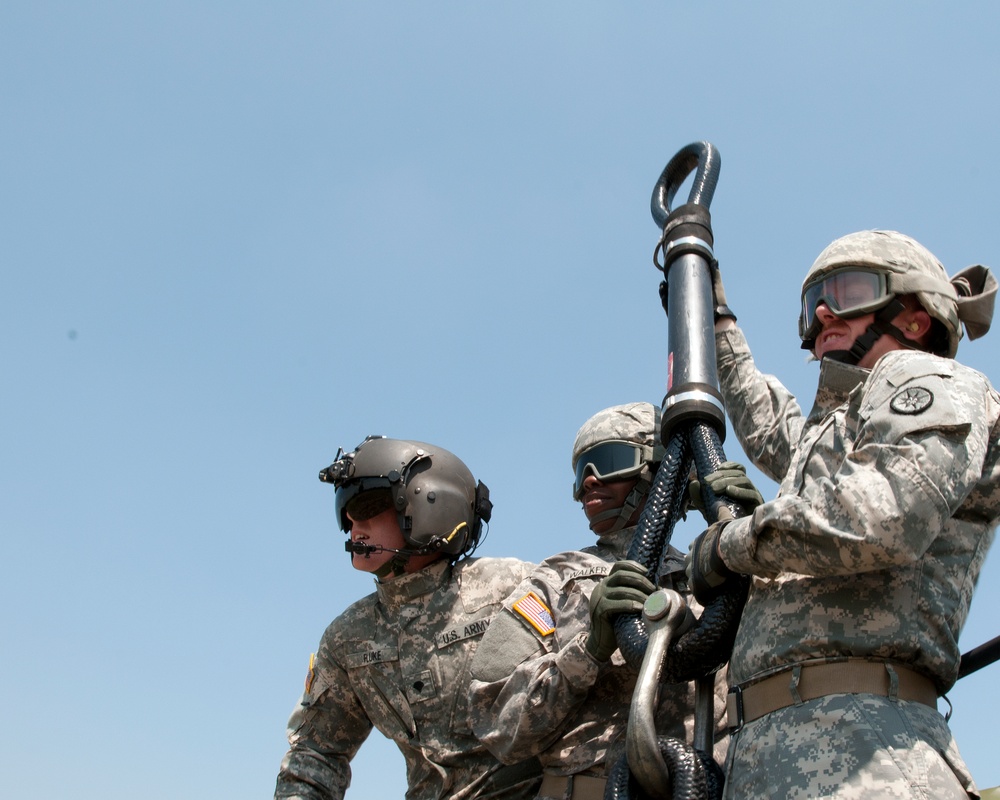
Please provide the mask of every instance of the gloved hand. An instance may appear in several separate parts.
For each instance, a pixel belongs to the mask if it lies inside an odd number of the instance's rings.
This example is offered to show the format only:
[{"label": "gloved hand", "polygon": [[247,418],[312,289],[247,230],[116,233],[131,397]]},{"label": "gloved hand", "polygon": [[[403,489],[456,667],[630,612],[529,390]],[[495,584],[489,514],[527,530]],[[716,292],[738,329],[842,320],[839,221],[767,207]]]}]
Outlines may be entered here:
[{"label": "gloved hand", "polygon": [[[713,318],[716,323],[725,318],[735,322],[737,317],[734,311],[728,306],[720,271],[716,261],[712,261],[710,267],[712,279],[713,301]],[[669,314],[668,299],[668,281],[662,281],[659,286],[659,293],[662,306],[665,312]]]},{"label": "gloved hand", "polygon": [[[717,470],[705,476],[705,483],[714,494],[722,501],[731,501],[741,506],[745,513],[749,513],[763,502],[763,497],[747,475],[745,466],[737,462],[727,461],[721,464]],[[705,514],[701,483],[695,476],[689,481],[688,492],[688,506]]]},{"label": "gloved hand", "polygon": [[685,570],[689,585],[697,600],[704,605],[717,598],[723,591],[728,580],[736,575],[724,562],[719,551],[718,545],[721,532],[731,520],[725,519],[713,524],[693,541],[685,560]]},{"label": "gloved hand", "polygon": [[589,602],[591,621],[591,630],[586,642],[586,649],[595,659],[602,662],[607,661],[618,647],[612,618],[620,614],[641,612],[646,598],[657,589],[648,578],[646,568],[634,561],[623,560],[615,563],[610,572],[594,589]]},{"label": "gloved hand", "polygon": [[[690,251],[692,240],[700,241],[709,248],[696,247],[695,251],[700,253],[710,265],[713,293],[714,321],[718,322],[722,318],[736,319],[736,315],[728,306],[717,262],[712,254],[714,242],[710,211],[707,206],[696,203],[688,203],[671,210],[665,222],[661,237],[653,255],[653,261],[657,268],[666,273],[672,259],[667,254],[671,252],[678,253]],[[668,301],[668,284],[664,280],[659,287],[661,303],[665,311],[669,314]],[[684,246],[679,250],[673,249],[683,242]]]}]

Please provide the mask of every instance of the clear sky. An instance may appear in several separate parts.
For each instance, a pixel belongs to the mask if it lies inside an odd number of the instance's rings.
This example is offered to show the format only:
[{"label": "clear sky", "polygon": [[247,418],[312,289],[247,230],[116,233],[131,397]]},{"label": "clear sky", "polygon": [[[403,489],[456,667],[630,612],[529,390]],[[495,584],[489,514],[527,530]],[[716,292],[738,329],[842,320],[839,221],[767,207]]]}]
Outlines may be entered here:
[{"label": "clear sky", "polygon": [[[799,348],[795,323],[801,279],[818,252],[837,236],[872,226],[903,230],[933,250],[952,273],[974,262],[1000,266],[997,219],[1000,5],[989,3],[672,3],[88,2],[6,0],[0,7],[0,534],[0,632],[4,652],[0,699],[0,762],[5,796],[84,799],[269,797],[285,746],[284,727],[323,629],[348,603],[372,589],[371,578],[351,571],[333,515],[333,492],[317,480],[318,470],[371,433],[435,442],[459,454],[490,489],[497,509],[481,554],[536,559],[593,541],[570,491],[570,445],[579,424],[601,407],[642,398],[659,404],[665,385],[666,329],[651,258],[658,234],[649,212],[650,192],[666,161],[688,142],[710,139],[723,157],[712,217],[728,295],[760,363],[809,404],[818,372]],[[955,737],[981,786],[1000,784],[996,747],[1000,665],[961,681],[951,694]],[[355,760],[354,798],[402,796],[402,759],[376,732]],[[1000,561],[989,557],[961,643],[964,651],[1000,633]],[[959,357],[998,381],[997,332],[961,346]],[[682,550],[701,527],[688,521],[673,537]],[[743,458],[732,436],[726,453]]]}]

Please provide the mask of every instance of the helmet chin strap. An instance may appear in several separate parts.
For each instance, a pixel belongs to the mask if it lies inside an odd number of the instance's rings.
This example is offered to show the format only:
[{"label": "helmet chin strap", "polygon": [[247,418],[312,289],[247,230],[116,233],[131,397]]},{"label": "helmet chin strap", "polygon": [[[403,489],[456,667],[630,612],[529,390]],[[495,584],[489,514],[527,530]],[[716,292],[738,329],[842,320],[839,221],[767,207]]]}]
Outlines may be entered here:
[{"label": "helmet chin strap", "polygon": [[895,297],[891,303],[876,313],[875,318],[862,334],[857,337],[849,349],[832,351],[826,353],[823,357],[846,364],[856,366],[867,355],[878,340],[884,335],[888,334],[911,350],[914,346],[891,321],[905,310],[905,306]]},{"label": "helmet chin strap", "polygon": [[651,486],[648,467],[644,467],[642,473],[620,508],[609,509],[594,516],[588,524],[592,531],[595,525],[612,518],[618,517],[610,528],[600,534],[601,536],[621,530],[628,526],[629,522],[636,510],[640,508],[646,497]]}]

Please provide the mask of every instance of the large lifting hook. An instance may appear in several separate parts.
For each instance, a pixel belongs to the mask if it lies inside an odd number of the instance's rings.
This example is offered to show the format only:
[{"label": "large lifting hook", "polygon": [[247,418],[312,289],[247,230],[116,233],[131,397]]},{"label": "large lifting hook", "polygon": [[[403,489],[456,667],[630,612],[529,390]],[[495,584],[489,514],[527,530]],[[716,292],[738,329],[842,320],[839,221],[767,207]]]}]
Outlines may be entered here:
[{"label": "large lifting hook", "polygon": [[[668,362],[667,393],[663,403],[661,438],[666,444],[675,426],[686,420],[702,421],[712,426],[722,441],[725,435],[725,409],[718,387],[714,341],[714,323],[710,266],[715,262],[709,206],[717,183],[721,162],[718,152],[709,142],[696,142],[680,150],[664,168],[652,194],[651,213],[662,232],[653,260],[665,274],[660,298],[665,296],[668,321]],[[669,204],[692,169],[696,170],[688,202],[672,211]],[[662,255],[662,262],[655,262],[658,255]]]},{"label": "large lifting hook", "polygon": [[[711,269],[715,262],[709,205],[717,183],[720,161],[717,150],[708,142],[698,142],[681,149],[667,165],[656,184],[651,203],[653,218],[663,231],[653,258],[665,275],[660,291],[668,318],[668,376],[660,432],[665,451],[627,556],[643,564],[654,578],[684,504],[693,461],[699,479],[715,471],[725,459],[721,444],[725,434],[725,409],[718,387],[715,356]],[[689,630],[678,636],[675,624],[664,634],[659,618],[621,615],[614,622],[622,656],[641,671],[634,698],[645,710],[635,707],[629,725],[628,765],[616,765],[604,796],[609,800],[632,798],[633,776],[648,796],[670,800],[678,785],[700,780],[699,798],[715,798],[721,791],[721,781],[704,783],[704,758],[710,759],[713,742],[712,676],[729,658],[749,584],[744,578],[710,604]],[[658,684],[700,681],[694,748],[657,735],[651,721]],[[744,514],[739,505],[720,501],[702,479],[703,507],[715,514],[724,506],[734,518]],[[679,187],[693,169],[695,174],[687,203],[673,210],[669,207]],[[680,755],[668,762],[654,753],[673,752],[672,743]]]}]

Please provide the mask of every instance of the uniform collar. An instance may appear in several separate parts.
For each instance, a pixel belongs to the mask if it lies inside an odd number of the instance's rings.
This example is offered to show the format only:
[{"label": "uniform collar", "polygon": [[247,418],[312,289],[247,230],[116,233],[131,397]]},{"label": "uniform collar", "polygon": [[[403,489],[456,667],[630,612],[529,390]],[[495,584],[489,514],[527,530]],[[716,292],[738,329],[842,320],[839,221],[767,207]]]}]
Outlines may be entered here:
[{"label": "uniform collar", "polygon": [[628,552],[636,527],[632,526],[620,530],[608,533],[599,537],[597,544],[598,547],[611,551],[617,559],[624,559]]},{"label": "uniform collar", "polygon": [[379,601],[388,606],[398,606],[433,592],[450,580],[451,576],[451,564],[446,558],[442,558],[416,572],[399,576],[390,581],[384,583],[376,580],[376,590]]},{"label": "uniform collar", "polygon": [[871,371],[854,365],[850,365],[830,359],[822,359],[820,363],[820,371],[818,387],[814,405],[810,417],[824,415],[846,401],[849,394],[866,380]]}]

